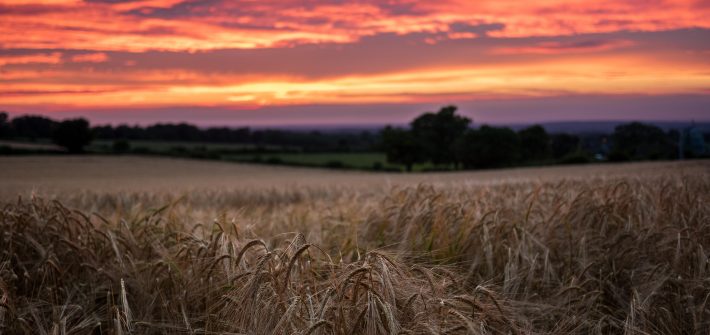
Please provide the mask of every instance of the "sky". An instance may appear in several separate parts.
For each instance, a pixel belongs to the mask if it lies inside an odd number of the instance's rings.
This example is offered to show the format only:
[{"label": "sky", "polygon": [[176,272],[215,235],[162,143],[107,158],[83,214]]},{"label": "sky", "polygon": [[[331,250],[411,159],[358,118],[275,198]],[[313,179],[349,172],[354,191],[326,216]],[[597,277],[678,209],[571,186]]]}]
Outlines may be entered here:
[{"label": "sky", "polygon": [[202,125],[327,125],[405,123],[418,114],[452,104],[476,123],[515,123],[590,120],[641,120],[710,121],[710,0],[563,1],[559,0],[518,1],[496,0],[377,1],[205,0],[0,0],[0,109],[13,114],[43,114],[54,118],[85,117],[94,123],[121,123],[190,122]]}]

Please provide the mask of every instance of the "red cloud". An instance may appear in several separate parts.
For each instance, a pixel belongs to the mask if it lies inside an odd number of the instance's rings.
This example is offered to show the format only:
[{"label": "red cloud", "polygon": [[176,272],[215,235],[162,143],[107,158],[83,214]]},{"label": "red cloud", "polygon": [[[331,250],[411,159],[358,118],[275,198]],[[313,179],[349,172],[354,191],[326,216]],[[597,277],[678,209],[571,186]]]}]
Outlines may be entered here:
[{"label": "red cloud", "polygon": [[[0,3],[0,60],[1,108],[29,105],[124,108],[201,105],[228,106],[435,102],[456,99],[573,94],[649,93],[654,94],[706,93],[710,77],[703,51],[710,30],[681,28],[710,28],[710,8],[685,1],[614,1],[550,0],[528,3],[510,0],[366,1],[351,2],[276,0],[250,1],[224,1],[143,0],[131,1],[95,0],[11,0]],[[553,57],[500,57],[499,54],[557,55]],[[632,46],[638,41],[637,48],[593,54]]]},{"label": "red cloud", "polygon": [[13,0],[0,5],[0,47],[34,49],[72,49],[116,51],[175,50],[194,51],[233,48],[266,48],[317,43],[351,43],[363,37],[386,33],[404,34],[413,33],[426,33],[453,39],[474,37],[474,32],[458,32],[452,27],[458,24],[478,25],[495,23],[501,27],[487,34],[494,37],[554,36],[623,31],[654,31],[696,27],[710,28],[710,9],[693,1],[641,1],[625,2],[602,0],[593,2],[558,0],[525,3],[509,0],[447,0],[412,2],[408,1],[391,1],[384,4],[375,1],[334,3],[326,0],[308,1],[258,1],[252,2],[214,1],[185,4],[180,0],[151,0],[124,2],[104,1],[87,2],[54,0],[50,1]]}]

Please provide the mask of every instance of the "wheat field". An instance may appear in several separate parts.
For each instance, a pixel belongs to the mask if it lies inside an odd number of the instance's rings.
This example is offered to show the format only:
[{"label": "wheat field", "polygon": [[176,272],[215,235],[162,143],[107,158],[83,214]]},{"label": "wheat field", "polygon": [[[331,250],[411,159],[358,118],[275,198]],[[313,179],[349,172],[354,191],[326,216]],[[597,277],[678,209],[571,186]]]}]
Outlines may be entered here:
[{"label": "wheat field", "polygon": [[518,169],[461,173],[421,174],[378,174],[129,157],[17,157],[0,159],[5,173],[0,178],[0,332],[11,334],[687,334],[710,332],[710,165],[706,162],[647,163]]}]

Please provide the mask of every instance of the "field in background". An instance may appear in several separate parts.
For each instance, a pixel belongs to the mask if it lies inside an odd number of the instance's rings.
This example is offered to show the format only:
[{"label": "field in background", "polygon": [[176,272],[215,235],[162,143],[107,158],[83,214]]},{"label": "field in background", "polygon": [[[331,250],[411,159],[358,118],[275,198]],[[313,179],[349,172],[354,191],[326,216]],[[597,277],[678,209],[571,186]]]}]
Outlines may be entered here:
[{"label": "field in background", "polygon": [[[279,164],[305,166],[336,168],[351,168],[365,170],[393,170],[398,171],[402,169],[402,166],[394,164],[388,164],[385,153],[373,152],[365,153],[295,153],[251,154],[227,155],[222,158],[226,160],[241,162],[262,162],[272,164]],[[417,164],[415,171],[419,171],[427,167],[427,165],[421,164]]]},{"label": "field in background", "polygon": [[381,190],[396,186],[415,186],[422,183],[447,186],[518,182],[535,180],[552,181],[563,178],[574,179],[606,178],[666,174],[707,174],[710,168],[710,163],[706,161],[662,162],[568,166],[540,167],[451,172],[400,174],[305,168],[167,158],[128,156],[63,156],[30,156],[0,157],[0,186],[0,199],[14,199],[18,195],[29,196],[35,193],[47,197],[72,195],[86,191],[97,193],[133,192],[168,193],[178,196],[195,191],[275,190],[313,188],[345,188]]},{"label": "field in background", "polygon": [[[387,162],[385,153],[381,152],[302,152],[300,147],[230,143],[186,142],[173,141],[139,140],[124,141],[127,145],[124,152],[117,151],[115,147],[115,141],[103,140],[94,140],[85,149],[87,153],[106,155],[123,154],[165,156],[180,158],[191,158],[273,165],[280,165],[364,170],[387,171],[404,171],[404,166]],[[35,141],[0,141],[0,154],[3,148],[10,153],[17,155],[26,155],[35,153],[63,153],[64,149],[55,145],[48,139],[42,139]],[[434,168],[430,163],[415,164],[414,171],[421,171]]]},{"label": "field in background", "polygon": [[[532,168],[471,172],[414,174],[372,173],[139,157],[0,157],[0,198],[4,199],[0,217],[0,329],[12,333],[135,333],[414,334],[587,333],[660,334],[703,333],[710,331],[710,264],[710,166],[704,161]],[[28,200],[31,193],[45,198]]]}]

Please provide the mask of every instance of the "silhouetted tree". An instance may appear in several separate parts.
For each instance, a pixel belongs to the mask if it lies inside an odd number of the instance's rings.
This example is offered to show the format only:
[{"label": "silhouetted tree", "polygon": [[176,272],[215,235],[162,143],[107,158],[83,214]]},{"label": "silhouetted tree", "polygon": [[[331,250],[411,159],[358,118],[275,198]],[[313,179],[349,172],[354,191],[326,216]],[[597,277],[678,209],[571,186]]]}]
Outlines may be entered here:
[{"label": "silhouetted tree", "polygon": [[54,129],[57,124],[57,122],[45,117],[39,116],[28,115],[17,117],[12,119],[11,124],[13,130],[14,136],[34,140],[41,138],[51,138]]},{"label": "silhouetted tree", "polygon": [[551,138],[551,146],[552,154],[555,159],[560,159],[570,154],[574,153],[579,150],[580,142],[580,138],[577,136],[564,133],[552,135]]},{"label": "silhouetted tree", "polygon": [[407,171],[412,171],[413,166],[414,164],[424,162],[425,159],[420,142],[416,140],[412,132],[407,130],[394,128],[387,126],[382,132],[382,146],[386,154],[387,162],[404,165]]},{"label": "silhouetted tree", "polygon": [[201,139],[208,142],[216,142],[227,143],[231,142],[236,143],[246,143],[250,140],[249,137],[249,128],[239,128],[235,129],[224,127],[212,127],[202,131],[203,138]]},{"label": "silhouetted tree", "polygon": [[178,124],[156,124],[146,128],[146,132],[152,139],[156,140],[177,141],[196,141],[200,140],[201,130],[193,125],[185,123]]},{"label": "silhouetted tree", "polygon": [[83,147],[89,144],[92,138],[92,134],[87,120],[80,118],[74,119],[62,121],[57,127],[53,134],[52,138],[54,143],[65,148],[72,153],[78,153],[83,151]]},{"label": "silhouetted tree", "polygon": [[476,168],[487,168],[507,166],[513,165],[519,161],[520,153],[520,142],[517,134],[509,128],[501,127],[501,128],[483,125],[480,129],[476,130],[471,129],[466,131],[459,139],[456,144],[456,153],[458,159],[466,169]]},{"label": "silhouetted tree", "polygon": [[11,128],[10,127],[10,123],[8,122],[9,118],[7,113],[5,112],[0,112],[0,138],[7,138],[11,136],[10,132]]},{"label": "silhouetted tree", "polygon": [[380,138],[368,132],[334,131],[323,132],[319,131],[305,131],[272,129],[252,130],[246,127],[238,128],[214,127],[202,129],[190,124],[183,123],[181,124],[158,124],[146,127],[120,125],[116,127],[108,126],[99,126],[92,129],[96,138],[108,140],[114,140],[118,139],[193,142],[205,142],[255,144],[262,150],[282,150],[312,152],[325,152],[370,151]]},{"label": "silhouetted tree", "polygon": [[544,128],[539,125],[535,125],[521,130],[518,133],[521,146],[521,158],[525,161],[541,161],[549,158],[551,151],[550,138]]},{"label": "silhouetted tree", "polygon": [[637,159],[652,159],[671,158],[675,151],[671,139],[658,127],[637,122],[630,123],[617,126],[612,136],[613,148],[610,159],[614,160]]},{"label": "silhouetted tree", "polygon": [[452,106],[448,106],[440,109],[439,113],[426,113],[413,120],[411,124],[411,130],[414,136],[415,140],[421,142],[420,146],[426,160],[431,161],[434,165],[456,163],[456,158],[454,144],[457,139],[467,130],[471,119],[454,114],[458,107]]}]

